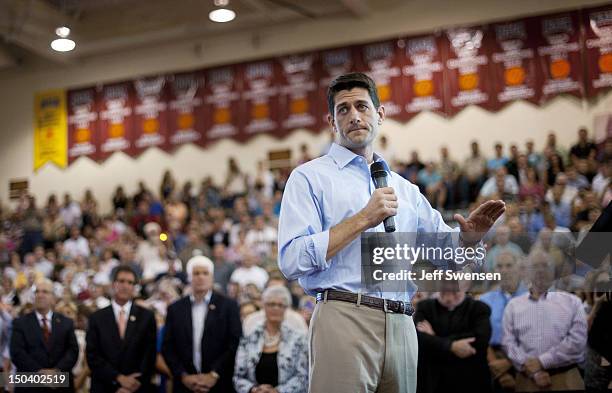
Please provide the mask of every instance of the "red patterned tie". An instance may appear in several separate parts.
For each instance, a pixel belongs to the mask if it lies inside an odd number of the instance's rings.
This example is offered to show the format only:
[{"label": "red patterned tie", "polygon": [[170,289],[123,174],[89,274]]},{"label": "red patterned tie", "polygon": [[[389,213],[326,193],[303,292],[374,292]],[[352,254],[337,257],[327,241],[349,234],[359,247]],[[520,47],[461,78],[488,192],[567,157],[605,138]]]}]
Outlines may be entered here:
[{"label": "red patterned tie", "polygon": [[43,337],[45,345],[48,346],[49,344],[50,333],[49,326],[47,322],[47,318],[43,316],[42,319],[43,326],[42,329]]}]

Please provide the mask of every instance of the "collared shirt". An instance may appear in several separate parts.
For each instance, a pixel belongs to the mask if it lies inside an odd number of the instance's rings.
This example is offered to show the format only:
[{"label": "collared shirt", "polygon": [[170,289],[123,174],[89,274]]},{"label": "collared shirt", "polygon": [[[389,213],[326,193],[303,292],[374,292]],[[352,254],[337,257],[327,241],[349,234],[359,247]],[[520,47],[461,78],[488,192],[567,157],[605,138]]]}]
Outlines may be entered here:
[{"label": "collared shirt", "polygon": [[132,304],[132,300],[127,302],[122,306],[121,306],[114,300],[112,300],[111,304],[113,309],[114,315],[118,326],[119,322],[119,318],[121,310],[124,310],[125,314],[124,313],[126,320],[126,326],[127,328],[127,323],[130,313]]},{"label": "collared shirt", "polygon": [[[293,170],[287,182],[282,200],[279,224],[279,268],[288,279],[297,279],[308,294],[313,295],[322,290],[329,289],[341,290],[398,300],[410,301],[416,287],[407,282],[406,291],[383,293],[380,289],[373,293],[362,290],[361,279],[361,241],[359,237],[355,239],[330,259],[326,261],[330,229],[344,220],[353,216],[366,206],[375,189],[367,162],[364,158],[335,143],[331,147],[328,154],[306,163]],[[433,209],[417,187],[392,171],[382,157],[374,153],[374,161],[382,162],[388,174],[388,182],[398,198],[398,212],[395,218],[397,232],[448,232],[453,230],[445,224],[439,212]],[[377,227],[368,229],[367,232],[384,232],[384,226],[382,222]]]},{"label": "collared shirt", "polygon": [[582,362],[585,350],[587,338],[587,323],[584,309],[579,298],[569,293],[557,291],[549,291],[536,300],[530,293],[526,293],[511,300],[506,307],[503,319],[503,332],[502,343],[509,358],[518,371],[527,359],[533,357],[538,358],[544,369],[556,368]]},{"label": "collared shirt", "polygon": [[193,346],[193,356],[192,356],[194,365],[198,372],[201,372],[202,346],[202,340],[205,322],[208,310],[208,306],[213,292],[210,289],[202,301],[196,302],[193,295],[190,296],[192,311]]},{"label": "collared shirt", "polygon": [[52,322],[51,324],[53,313],[50,309],[50,311],[43,316],[43,315],[36,311],[35,313],[38,321],[41,328],[42,329],[44,325],[43,322],[43,317],[46,318],[46,321],[49,332],[53,331],[52,330]]},{"label": "collared shirt", "polygon": [[523,294],[527,291],[526,287],[521,283],[514,293],[510,293],[502,290],[501,287],[483,294],[479,299],[481,301],[487,304],[491,309],[490,321],[492,329],[492,333],[490,341],[490,345],[502,345],[502,335],[503,329],[502,322],[505,308],[509,301],[514,298]]}]

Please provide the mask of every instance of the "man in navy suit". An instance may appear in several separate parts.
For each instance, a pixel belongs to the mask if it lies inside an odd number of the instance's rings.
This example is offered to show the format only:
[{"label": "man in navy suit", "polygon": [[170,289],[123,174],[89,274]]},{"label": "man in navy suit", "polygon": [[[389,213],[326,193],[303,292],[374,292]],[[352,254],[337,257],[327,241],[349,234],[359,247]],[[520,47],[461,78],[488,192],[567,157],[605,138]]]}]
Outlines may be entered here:
[{"label": "man in navy suit", "polygon": [[[53,283],[47,279],[42,279],[35,284],[35,298],[34,311],[27,314],[13,321],[10,345],[10,356],[18,372],[37,372],[42,374],[53,372],[66,372],[70,373],[78,358],[79,349],[74,330],[73,321],[64,315],[52,311],[55,303],[55,297],[53,291]],[[37,388],[16,388],[16,392],[74,391],[73,386],[72,375],[68,374],[70,387],[65,389]]]},{"label": "man in navy suit", "polygon": [[136,273],[128,266],[122,265],[114,271],[112,286],[114,293],[111,305],[96,312],[90,316],[86,338],[86,349],[87,361],[91,371],[91,392],[114,393],[147,392],[153,390],[150,381],[154,371],[156,356],[156,325],[153,312],[133,303],[134,289],[137,279]]},{"label": "man in navy suit", "polygon": [[214,273],[214,266],[211,260],[203,256],[195,256],[189,260],[186,267],[188,278],[191,284],[192,294],[182,298],[169,306],[165,323],[162,353],[173,375],[175,393],[190,392],[198,392],[223,393],[234,392],[232,381],[235,357],[242,331],[238,306],[236,302],[212,290]]}]

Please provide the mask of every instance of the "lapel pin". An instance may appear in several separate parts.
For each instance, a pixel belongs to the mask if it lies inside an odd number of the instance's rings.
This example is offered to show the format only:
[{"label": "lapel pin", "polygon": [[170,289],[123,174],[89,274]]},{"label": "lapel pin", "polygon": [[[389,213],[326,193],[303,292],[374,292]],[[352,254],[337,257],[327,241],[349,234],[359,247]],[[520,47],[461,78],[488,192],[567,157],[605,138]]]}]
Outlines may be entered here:
[{"label": "lapel pin", "polygon": [[133,316],[129,316],[131,317],[129,318],[131,322],[134,322],[136,319],[136,317],[132,315]]},{"label": "lapel pin", "polygon": [[216,306],[214,304],[210,304],[209,307],[210,310],[212,311],[216,309]]}]

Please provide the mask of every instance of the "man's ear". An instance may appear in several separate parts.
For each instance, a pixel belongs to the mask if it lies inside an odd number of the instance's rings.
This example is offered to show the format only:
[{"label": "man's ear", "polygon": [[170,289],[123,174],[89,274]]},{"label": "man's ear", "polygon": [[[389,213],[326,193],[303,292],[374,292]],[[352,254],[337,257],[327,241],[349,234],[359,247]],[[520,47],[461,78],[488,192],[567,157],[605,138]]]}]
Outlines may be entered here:
[{"label": "man's ear", "polygon": [[337,132],[335,125],[334,119],[332,115],[328,114],[327,116],[327,120],[329,125],[331,129],[334,133]]},{"label": "man's ear", "polygon": [[380,105],[378,109],[377,110],[378,116],[379,114],[378,124],[380,125],[384,121],[386,117],[385,113],[385,109],[383,105]]}]

